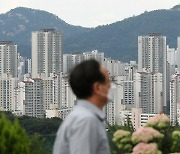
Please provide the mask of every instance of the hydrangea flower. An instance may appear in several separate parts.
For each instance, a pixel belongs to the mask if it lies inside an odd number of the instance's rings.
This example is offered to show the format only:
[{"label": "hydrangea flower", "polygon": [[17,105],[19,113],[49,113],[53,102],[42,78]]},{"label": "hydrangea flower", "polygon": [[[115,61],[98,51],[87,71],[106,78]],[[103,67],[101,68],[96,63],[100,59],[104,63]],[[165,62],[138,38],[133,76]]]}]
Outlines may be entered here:
[{"label": "hydrangea flower", "polygon": [[149,144],[141,142],[142,143],[137,144],[133,149],[133,153],[131,154],[161,154],[161,153],[158,149],[158,147],[156,143],[149,143]]},{"label": "hydrangea flower", "polygon": [[132,142],[135,144],[141,142],[149,143],[147,142],[151,141],[156,138],[162,138],[165,136],[158,131],[150,127],[142,127],[140,128],[135,132],[132,134]]},{"label": "hydrangea flower", "polygon": [[119,130],[115,132],[114,135],[113,141],[115,142],[124,137],[127,137],[131,135],[132,134],[128,131],[123,130]]},{"label": "hydrangea flower", "polygon": [[121,153],[128,152],[128,153],[132,151],[132,147],[133,147],[131,139],[131,133],[128,131],[123,130],[119,130],[115,132],[114,135],[113,142],[115,142],[117,147]]},{"label": "hydrangea flower", "polygon": [[173,138],[180,138],[180,131],[176,130],[175,132],[174,130],[172,134]]},{"label": "hydrangea flower", "polygon": [[148,120],[147,125],[148,126],[154,125],[158,125],[161,126],[162,125],[163,127],[163,124],[167,123],[171,122],[170,121],[167,115],[163,114],[158,114]]},{"label": "hydrangea flower", "polygon": [[180,131],[179,130],[175,130],[174,132],[173,130],[172,136],[173,142],[172,140],[172,145],[171,150],[174,152],[180,152]]}]

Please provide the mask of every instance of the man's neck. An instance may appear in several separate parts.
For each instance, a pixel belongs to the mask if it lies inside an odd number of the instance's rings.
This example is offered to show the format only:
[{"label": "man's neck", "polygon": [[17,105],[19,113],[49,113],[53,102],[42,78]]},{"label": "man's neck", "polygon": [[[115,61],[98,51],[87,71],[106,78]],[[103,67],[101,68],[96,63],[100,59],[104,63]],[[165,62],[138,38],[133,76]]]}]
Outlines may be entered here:
[{"label": "man's neck", "polygon": [[85,99],[90,102],[100,109],[102,110],[104,105],[101,104],[101,102],[100,104],[98,100],[92,97],[90,98]]}]

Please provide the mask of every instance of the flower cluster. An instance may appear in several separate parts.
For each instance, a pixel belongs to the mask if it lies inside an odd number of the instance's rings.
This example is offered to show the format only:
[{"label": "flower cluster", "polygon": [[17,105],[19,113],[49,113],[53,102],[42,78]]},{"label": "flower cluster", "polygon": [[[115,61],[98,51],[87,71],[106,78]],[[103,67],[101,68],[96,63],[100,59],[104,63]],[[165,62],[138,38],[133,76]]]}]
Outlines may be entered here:
[{"label": "flower cluster", "polygon": [[164,137],[165,136],[158,131],[150,127],[142,127],[140,128],[135,132],[132,134],[132,141],[135,145],[136,144],[140,142],[144,142],[147,143],[151,141],[153,141],[153,139],[157,139],[161,138],[160,139]]},{"label": "flower cluster", "polygon": [[174,132],[173,130],[172,137],[173,141],[172,146],[171,148],[172,152],[176,152],[176,151],[180,150],[180,131],[175,130]]},{"label": "flower cluster", "polygon": [[138,129],[135,132],[131,133],[127,131],[122,130],[118,130],[114,135],[113,141],[115,142],[118,149],[117,153],[119,154],[123,153],[142,154],[158,154],[176,152],[180,152],[180,130],[176,130],[176,127],[170,126],[170,121],[168,117],[164,114],[158,114],[149,120],[145,126]]},{"label": "flower cluster", "polygon": [[129,131],[119,130],[115,132],[114,135],[113,141],[117,144],[116,145],[120,151],[121,150],[123,152],[131,152],[132,147],[131,138],[131,133]]},{"label": "flower cluster", "polygon": [[168,117],[169,116],[167,116],[164,114],[157,114],[157,115],[149,119],[146,125],[148,127],[153,127],[161,129],[166,129],[169,125],[170,121]]},{"label": "flower cluster", "polygon": [[141,142],[142,143],[137,144],[133,149],[133,153],[131,154],[161,154],[161,153],[158,149],[158,147],[156,143],[149,143],[149,144]]},{"label": "flower cluster", "polygon": [[114,137],[115,140],[125,137],[130,136],[130,132],[128,131],[123,130],[119,130],[115,132]]}]

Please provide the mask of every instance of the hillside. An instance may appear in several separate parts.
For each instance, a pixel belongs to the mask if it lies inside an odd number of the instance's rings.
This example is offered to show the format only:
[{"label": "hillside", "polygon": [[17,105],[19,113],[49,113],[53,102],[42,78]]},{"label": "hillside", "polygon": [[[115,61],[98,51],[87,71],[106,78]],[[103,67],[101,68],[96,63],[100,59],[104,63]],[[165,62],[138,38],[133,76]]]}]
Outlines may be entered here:
[{"label": "hillside", "polygon": [[149,12],[145,12],[140,15],[131,17],[108,25],[100,26],[93,28],[86,28],[78,26],[74,26],[67,23],[55,15],[45,11],[37,10],[26,8],[21,7],[13,9],[8,12],[4,14],[0,14],[0,40],[11,40],[16,42],[19,46],[19,50],[22,55],[27,56],[31,56],[31,31],[38,30],[44,28],[55,28],[63,33],[63,49],[64,53],[70,53],[76,51],[89,51],[95,49],[104,52],[106,56],[110,56],[116,59],[123,60],[121,61],[137,60],[137,39],[138,35],[145,35],[150,32],[159,32],[166,36],[167,36],[167,43],[172,47],[176,47],[176,42],[177,36],[180,36],[180,5],[176,5],[172,9],[164,10],[157,10]]},{"label": "hillside", "polygon": [[63,37],[66,38],[66,37],[88,31],[90,29],[77,26],[75,26],[68,24],[55,15],[47,12],[45,11],[31,9],[29,8],[19,7],[14,9],[13,9],[8,12],[4,14],[0,14],[0,40],[11,40],[18,44],[19,46],[20,53],[25,56],[31,56],[31,32],[34,31],[45,28],[54,28],[62,32],[63,33]]},{"label": "hillside", "polygon": [[180,36],[180,10],[178,6],[177,6],[172,9],[166,10],[159,10],[148,12],[144,12],[143,14],[125,19],[121,21],[108,25],[98,27],[90,31],[77,36],[72,37],[65,40],[64,50],[69,51],[75,51],[73,50],[82,51],[94,49],[97,49],[106,53],[106,55],[110,56],[114,58],[122,60],[122,61],[137,60],[137,39],[138,35],[145,35],[151,32],[159,32],[166,36],[167,36],[167,43],[172,47],[176,47],[177,36]]}]

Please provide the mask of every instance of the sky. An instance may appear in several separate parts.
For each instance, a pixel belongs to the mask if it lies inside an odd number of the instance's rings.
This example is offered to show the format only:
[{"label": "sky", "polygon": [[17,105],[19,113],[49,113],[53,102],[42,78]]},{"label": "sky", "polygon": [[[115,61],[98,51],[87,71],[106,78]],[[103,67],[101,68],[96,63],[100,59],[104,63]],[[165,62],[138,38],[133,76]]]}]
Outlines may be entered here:
[{"label": "sky", "polygon": [[36,9],[44,10],[54,14],[66,22],[73,25],[79,25],[85,27],[95,27],[99,25],[103,25],[112,23],[118,21],[119,21],[132,16],[134,15],[138,15],[144,12],[145,11],[150,11],[160,9],[169,9],[176,5],[180,4],[180,0],[0,0],[0,13],[5,13],[11,9],[21,6]]}]

